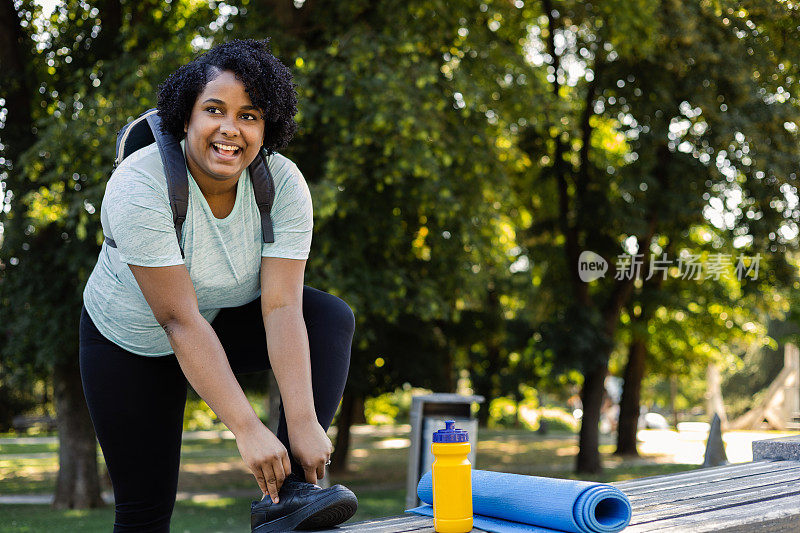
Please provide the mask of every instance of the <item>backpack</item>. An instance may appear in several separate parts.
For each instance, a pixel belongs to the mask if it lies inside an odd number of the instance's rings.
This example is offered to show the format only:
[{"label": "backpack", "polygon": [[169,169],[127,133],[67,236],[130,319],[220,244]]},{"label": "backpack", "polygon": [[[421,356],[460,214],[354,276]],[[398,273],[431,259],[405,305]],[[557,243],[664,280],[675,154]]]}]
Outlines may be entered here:
[{"label": "backpack", "polygon": [[[156,142],[160,153],[166,176],[170,204],[177,237],[182,257],[186,257],[180,244],[183,224],[186,218],[188,207],[189,189],[185,158],[179,142],[174,136],[161,130],[161,120],[157,113],[157,109],[153,108],[144,112],[137,118],[126,124],[117,134],[114,169],[128,156],[137,150]],[[248,167],[258,208],[260,213],[263,243],[274,243],[274,235],[270,213],[275,193],[274,183],[263,151],[259,151],[259,155]],[[116,248],[114,240],[105,235],[105,242],[110,246]]]}]

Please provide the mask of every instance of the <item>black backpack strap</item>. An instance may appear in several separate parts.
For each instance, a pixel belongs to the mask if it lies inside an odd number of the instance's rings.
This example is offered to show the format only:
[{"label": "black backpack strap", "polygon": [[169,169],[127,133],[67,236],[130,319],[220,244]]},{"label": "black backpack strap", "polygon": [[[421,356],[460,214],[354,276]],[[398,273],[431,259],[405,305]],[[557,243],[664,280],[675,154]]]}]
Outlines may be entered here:
[{"label": "black backpack strap", "polygon": [[155,112],[147,116],[147,120],[159,149],[166,176],[170,204],[173,215],[173,220],[182,257],[186,258],[181,243],[182,228],[186,218],[188,209],[189,189],[185,158],[179,142],[174,136],[161,130],[161,120]]},{"label": "black backpack strap", "polygon": [[148,116],[157,114],[157,109],[151,108],[146,111],[123,127],[117,134],[114,169],[128,156],[137,150],[155,142],[155,137],[147,120]]},{"label": "black backpack strap", "polygon": [[275,192],[274,182],[265,157],[263,151],[259,151],[259,155],[255,159],[249,166],[249,170],[256,200],[261,217],[262,237],[264,243],[274,243],[274,235],[270,212],[274,200]]},{"label": "black backpack strap", "polygon": [[[117,134],[115,153],[115,157],[113,168],[116,169],[127,156],[139,149],[153,143],[155,138],[147,121],[148,116],[156,114],[157,110],[154,108],[147,110],[138,117],[125,125]],[[115,241],[111,238],[104,235],[105,241],[110,247],[117,248]]]}]

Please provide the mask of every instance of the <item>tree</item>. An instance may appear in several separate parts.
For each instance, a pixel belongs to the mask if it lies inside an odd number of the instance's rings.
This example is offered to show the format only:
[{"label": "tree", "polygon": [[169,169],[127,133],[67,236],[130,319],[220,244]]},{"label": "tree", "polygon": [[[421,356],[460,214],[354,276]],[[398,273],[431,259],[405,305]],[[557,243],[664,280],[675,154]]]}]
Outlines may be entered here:
[{"label": "tree", "polygon": [[[688,233],[715,205],[736,203],[737,208],[723,208],[723,223],[715,229],[710,247],[716,249],[736,238],[739,249],[753,254],[765,249],[776,252],[771,279],[786,282],[788,270],[778,259],[787,242],[774,229],[785,226],[791,232],[797,213],[783,213],[794,176],[788,163],[797,147],[795,108],[782,93],[798,79],[793,74],[795,62],[786,61],[796,32],[791,23],[796,7],[751,1],[744,10],[729,2],[684,5],[673,2],[611,2],[597,3],[543,1],[524,5],[515,16],[497,3],[486,2],[484,23],[496,34],[495,50],[474,55],[488,73],[474,96],[489,116],[494,116],[531,163],[518,169],[515,187],[522,223],[515,231],[525,245],[525,254],[538,268],[530,272],[541,281],[537,300],[551,305],[551,317],[532,344],[533,353],[554,355],[558,368],[579,368],[584,378],[582,393],[584,412],[577,469],[590,472],[600,469],[597,423],[610,354],[616,344],[621,316],[635,291],[635,276],[626,275],[617,262],[638,253],[643,255],[643,271],[647,271],[650,251]],[[588,249],[598,253],[613,265],[604,280],[584,284],[577,271],[580,252]],[[461,62],[455,74],[472,75],[469,59]],[[504,58],[501,64],[488,60],[498,55]]]},{"label": "tree", "polygon": [[[508,230],[506,169],[497,152],[508,152],[497,144],[498,129],[486,121],[485,113],[460,99],[466,90],[447,73],[449,52],[461,42],[459,14],[472,11],[469,2],[354,3],[307,1],[299,9],[284,3],[261,2],[248,7],[243,20],[230,30],[232,34],[254,36],[272,33],[278,54],[287,62],[293,62],[301,99],[300,134],[287,152],[297,162],[310,183],[315,201],[315,241],[308,269],[308,282],[341,295],[355,310],[357,329],[350,377],[342,409],[352,408],[356,398],[391,390],[407,382],[449,390],[455,384],[454,352],[458,343],[446,336],[462,310],[481,306],[494,274],[506,271],[515,258],[509,251],[515,246]],[[336,458],[341,463],[344,456],[351,414],[341,412]],[[249,16],[255,9],[270,15],[256,19]]]},{"label": "tree", "polygon": [[[795,173],[786,158],[797,149],[796,127],[797,109],[780,96],[786,87],[796,83],[792,73],[783,72],[796,63],[795,50],[787,49],[787,43],[797,38],[796,30],[786,26],[795,14],[791,9],[775,8],[769,3],[751,2],[744,4],[718,5],[716,11],[699,8],[664,11],[683,31],[672,30],[666,20],[661,26],[667,29],[652,57],[619,65],[624,70],[639,71],[639,77],[654,81],[649,90],[657,90],[664,97],[648,101],[636,98],[636,90],[647,92],[644,87],[624,83],[615,97],[628,101],[634,120],[645,124],[653,116],[668,117],[669,159],[686,158],[669,180],[686,182],[689,188],[676,188],[664,202],[687,209],[671,208],[665,224],[660,224],[658,238],[676,251],[684,250],[697,257],[720,254],[735,258],[745,255],[761,258],[761,279],[744,278],[740,297],[756,296],[746,300],[756,313],[755,324],[764,321],[777,305],[763,307],[765,291],[782,299],[779,293],[794,282],[792,271],[785,259],[787,235],[794,231],[797,213],[773,207],[792,201]],[[635,432],[639,409],[638,392],[648,351],[645,344],[653,345],[644,335],[631,343],[620,417],[617,453],[635,453]],[[726,312],[737,303],[731,300],[738,291],[730,286],[715,294],[706,291],[708,305],[723,305]],[[645,299],[657,298],[648,307],[651,311],[674,300],[674,294],[657,290]],[[664,77],[660,65],[685,64],[680,74]],[[631,141],[632,151],[638,154],[648,150],[645,136]],[[720,341],[726,336],[718,331],[708,331]],[[642,315],[637,322],[647,324],[651,317]]]},{"label": "tree", "polygon": [[84,400],[78,368],[78,321],[83,286],[93,266],[101,238],[98,209],[106,181],[112,169],[115,133],[122,124],[154,103],[154,85],[190,53],[195,23],[208,19],[213,12],[185,1],[162,7],[157,2],[125,3],[119,1],[65,2],[46,15],[35,2],[2,3],[3,36],[14,36],[9,48],[3,46],[3,69],[9,68],[13,75],[2,80],[2,92],[11,96],[4,104],[3,169],[0,180],[4,194],[4,207],[0,216],[4,236],[0,250],[0,322],[4,327],[0,350],[6,363],[29,364],[34,361],[39,369],[52,369],[60,444],[59,468],[54,505],[61,508],[101,506],[96,456],[96,441]]},{"label": "tree", "polygon": [[[21,171],[4,179],[14,196],[3,222],[7,237],[0,252],[8,259],[3,290],[4,312],[19,298],[28,298],[28,311],[8,318],[8,355],[25,358],[38,353],[45,365],[52,364],[53,346],[77,346],[74,335],[82,285],[92,266],[99,241],[98,208],[112,159],[114,131],[153,102],[156,83],[191,54],[190,41],[205,48],[216,39],[273,33],[276,54],[294,67],[301,97],[301,134],[289,150],[311,184],[316,210],[315,248],[308,274],[311,283],[341,295],[355,308],[359,320],[350,390],[355,397],[392,388],[408,380],[447,387],[455,381],[450,350],[441,333],[460,305],[476,305],[489,279],[486,257],[502,265],[514,260],[507,216],[498,207],[504,196],[504,167],[498,164],[494,129],[481,113],[459,104],[452,81],[442,74],[442,55],[459,36],[446,7],[420,3],[402,7],[351,3],[307,2],[300,10],[289,2],[222,6],[216,12],[175,1],[167,7],[154,4],[70,4],[56,9],[47,26],[60,33],[42,50],[33,52],[34,64],[42,70],[32,85],[42,85],[46,97],[33,144],[14,163]],[[62,394],[77,406],[79,389],[74,348],[58,357],[56,383],[71,384]],[[58,323],[59,339],[33,336],[33,318]],[[119,37],[96,49],[107,28],[117,28]],[[53,269],[64,273],[63,287],[50,283]],[[54,307],[45,288],[59,289],[59,305]],[[61,51],[67,42],[87,42],[67,53]],[[39,26],[28,33],[29,45],[42,30]],[[73,456],[67,439],[62,447],[66,458]],[[89,442],[88,430],[81,432],[80,442]],[[66,138],[77,141],[56,151]],[[94,27],[101,28],[94,37],[84,31]],[[375,365],[379,355],[385,366]]]},{"label": "tree", "polygon": [[[616,455],[637,455],[636,439],[645,371],[665,383],[675,376],[677,384],[688,389],[693,376],[703,375],[708,363],[719,364],[724,368],[735,367],[738,356],[767,340],[765,323],[768,316],[778,313],[782,298],[779,287],[772,288],[767,298],[745,296],[742,285],[754,281],[751,277],[738,280],[733,263],[741,255],[721,254],[735,258],[719,275],[698,272],[697,278],[687,270],[680,272],[678,266],[671,266],[672,275],[657,275],[642,284],[623,313],[620,340],[629,346],[620,408]],[[683,257],[695,256],[707,262],[721,251],[697,241]],[[706,227],[690,233],[698,238],[710,230]],[[705,380],[700,378],[702,391]]]}]

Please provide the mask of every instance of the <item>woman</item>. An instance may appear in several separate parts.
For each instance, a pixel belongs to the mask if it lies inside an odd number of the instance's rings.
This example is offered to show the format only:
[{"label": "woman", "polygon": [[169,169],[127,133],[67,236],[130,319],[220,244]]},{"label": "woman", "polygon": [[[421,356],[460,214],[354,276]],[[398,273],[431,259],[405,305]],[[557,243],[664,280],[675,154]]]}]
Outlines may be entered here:
[{"label": "woman", "polygon": [[[116,509],[115,531],[168,531],[176,493],[187,380],[235,436],[239,452],[265,496],[251,507],[252,530],[261,532],[333,526],[355,513],[355,496],[343,486],[321,489],[315,485],[329,462],[331,444],[326,433],[342,395],[348,369],[354,324],[352,312],[342,300],[302,285],[312,232],[312,207],[308,187],[295,164],[275,152],[287,144],[295,131],[296,98],[290,71],[269,53],[267,41],[245,40],[220,45],[175,71],[159,88],[158,113],[165,131],[180,139],[189,173],[189,206],[180,244],[176,236],[161,157],[155,143],[127,157],[109,179],[101,210],[102,229],[116,247],[105,244],[86,286],[80,328],[80,362],[85,395],[114,489]],[[277,437],[260,422],[234,374],[264,370],[272,366],[283,399]],[[247,167],[258,155],[264,149],[276,191],[271,211],[275,242],[262,245],[260,219]]]}]

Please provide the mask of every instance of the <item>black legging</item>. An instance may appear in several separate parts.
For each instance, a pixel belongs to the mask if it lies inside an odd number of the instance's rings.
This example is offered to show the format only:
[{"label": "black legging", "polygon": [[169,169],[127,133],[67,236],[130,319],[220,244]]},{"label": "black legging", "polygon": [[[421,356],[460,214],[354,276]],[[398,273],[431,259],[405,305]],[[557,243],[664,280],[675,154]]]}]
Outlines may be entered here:
[{"label": "black legging", "polygon": [[[183,419],[188,384],[173,354],[159,357],[145,357],[128,352],[101,335],[84,308],[81,313],[80,330],[80,365],[84,391],[92,420],[102,449],[114,489],[116,513],[114,531],[167,532],[176,497]],[[353,312],[341,299],[306,286],[303,293],[303,314],[309,338],[314,405],[319,423],[327,430],[341,399],[348,371],[354,324]],[[222,309],[212,324],[236,374],[260,371],[269,368],[266,340],[259,298],[242,307]],[[278,437],[289,451],[293,472],[303,475],[303,470],[292,456],[285,417],[281,405]]]}]

